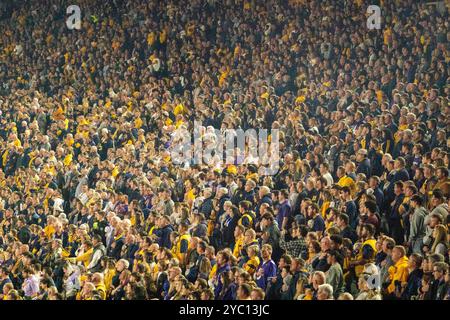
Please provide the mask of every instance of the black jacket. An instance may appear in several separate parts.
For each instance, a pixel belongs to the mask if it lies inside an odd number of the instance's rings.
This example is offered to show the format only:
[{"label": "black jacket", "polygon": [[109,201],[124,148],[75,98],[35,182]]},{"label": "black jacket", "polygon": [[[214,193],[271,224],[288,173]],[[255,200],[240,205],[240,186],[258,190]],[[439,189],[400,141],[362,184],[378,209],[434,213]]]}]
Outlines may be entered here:
[{"label": "black jacket", "polygon": [[199,212],[204,214],[207,219],[209,218],[213,209],[213,199],[214,198],[210,197],[206,199],[205,199],[199,208]]},{"label": "black jacket", "polygon": [[366,158],[361,162],[359,163],[356,172],[357,174],[361,173],[365,174],[366,177],[370,177],[371,171],[371,164],[369,159],[367,158]]},{"label": "black jacket", "polygon": [[340,235],[343,237],[341,238],[346,238],[350,239],[354,244],[358,239],[358,237],[355,231],[349,226],[348,226],[340,232]]},{"label": "black jacket", "polygon": [[368,156],[370,160],[371,168],[371,174],[369,175],[375,175],[379,177],[383,174],[383,170],[382,161],[383,154],[375,149],[371,149],[369,152]]}]

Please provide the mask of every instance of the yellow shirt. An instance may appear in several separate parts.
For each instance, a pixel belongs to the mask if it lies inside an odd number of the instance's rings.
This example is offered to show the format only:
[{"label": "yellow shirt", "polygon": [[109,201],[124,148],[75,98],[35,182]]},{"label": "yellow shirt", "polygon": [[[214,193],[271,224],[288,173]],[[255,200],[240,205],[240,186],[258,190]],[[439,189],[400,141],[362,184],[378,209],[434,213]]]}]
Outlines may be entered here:
[{"label": "yellow shirt", "polygon": [[388,287],[388,293],[393,293],[395,290],[395,282],[399,280],[402,284],[403,283],[407,282],[408,274],[409,276],[408,265],[408,257],[405,256],[401,258],[395,264],[388,269],[389,276],[391,281],[390,285]]},{"label": "yellow shirt", "polygon": [[233,256],[236,256],[234,257],[239,258],[240,254],[240,252],[243,246],[244,238],[242,235],[240,238],[236,239],[235,245],[233,251]]},{"label": "yellow shirt", "polygon": [[184,107],[183,104],[179,103],[181,104],[179,104],[175,107],[173,112],[175,116],[176,116],[184,111]]},{"label": "yellow shirt", "polygon": [[323,218],[326,219],[326,212],[327,210],[330,206],[330,201],[327,201],[323,203],[321,211],[322,215]]},{"label": "yellow shirt", "polygon": [[115,177],[119,174],[119,171],[117,167],[115,167],[112,171],[112,176]]},{"label": "yellow shirt", "polygon": [[155,36],[154,32],[150,32],[152,33],[149,33],[147,37],[147,42],[149,46],[150,44],[150,46],[154,44],[155,40]]},{"label": "yellow shirt", "polygon": [[219,86],[221,87],[225,81],[229,73],[229,69],[227,67],[227,70],[221,73],[220,77],[219,78]]},{"label": "yellow shirt", "polygon": [[191,207],[194,202],[196,197],[194,193],[194,189],[189,190],[186,194],[185,192],[185,196],[184,198],[187,203],[188,203]]},{"label": "yellow shirt", "polygon": [[44,232],[47,238],[50,239],[52,238],[55,232],[55,228],[51,225],[47,225],[44,229]]},{"label": "yellow shirt", "polygon": [[105,281],[105,285],[106,291],[109,291],[109,287],[110,289],[112,284],[112,279],[116,274],[116,269],[107,269],[105,273],[105,278],[104,276]]},{"label": "yellow shirt", "polygon": [[142,127],[143,123],[142,119],[140,118],[136,118],[134,122],[135,126],[136,129],[140,129]]},{"label": "yellow shirt", "polygon": [[2,158],[2,162],[3,166],[7,166],[6,165],[8,158],[9,150],[7,150],[3,153]]},{"label": "yellow shirt", "polygon": [[69,166],[72,162],[73,157],[72,154],[67,154],[63,161],[63,162],[65,166]]},{"label": "yellow shirt", "polygon": [[100,296],[102,300],[106,300],[106,289],[105,284],[101,283],[96,286],[96,289]]},{"label": "yellow shirt", "polygon": [[93,248],[92,248],[87,251],[74,259],[76,260],[74,261],[81,262],[79,261],[83,262],[83,263],[86,268],[89,264],[93,253]]},{"label": "yellow shirt", "polygon": [[165,43],[167,38],[167,32],[164,30],[160,32],[159,36],[159,40],[161,44]]},{"label": "yellow shirt", "polygon": [[246,271],[251,275],[253,275],[256,271],[260,264],[260,260],[258,256],[255,256],[249,259],[244,265],[243,267],[245,271]]},{"label": "yellow shirt", "polygon": [[212,268],[210,273],[209,275],[209,279],[211,279],[215,277],[217,270],[217,264],[215,264]]},{"label": "yellow shirt", "polygon": [[384,44],[387,45],[388,45],[391,41],[392,32],[390,28],[389,28],[385,29],[385,30],[383,34]]},{"label": "yellow shirt", "polygon": [[381,90],[377,90],[379,91],[376,91],[376,96],[378,103],[382,103],[383,101],[383,92]]}]

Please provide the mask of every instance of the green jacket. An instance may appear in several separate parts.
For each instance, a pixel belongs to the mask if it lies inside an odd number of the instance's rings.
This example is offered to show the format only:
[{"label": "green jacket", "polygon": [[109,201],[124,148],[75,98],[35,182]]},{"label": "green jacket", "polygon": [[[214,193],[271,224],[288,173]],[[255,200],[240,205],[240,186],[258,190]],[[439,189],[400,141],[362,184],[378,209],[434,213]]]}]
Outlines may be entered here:
[{"label": "green jacket", "polygon": [[338,298],[340,294],[344,292],[344,280],[343,271],[341,265],[338,263],[334,263],[336,264],[331,265],[329,269],[326,273],[326,283],[330,284],[333,288],[333,294],[336,299]]}]

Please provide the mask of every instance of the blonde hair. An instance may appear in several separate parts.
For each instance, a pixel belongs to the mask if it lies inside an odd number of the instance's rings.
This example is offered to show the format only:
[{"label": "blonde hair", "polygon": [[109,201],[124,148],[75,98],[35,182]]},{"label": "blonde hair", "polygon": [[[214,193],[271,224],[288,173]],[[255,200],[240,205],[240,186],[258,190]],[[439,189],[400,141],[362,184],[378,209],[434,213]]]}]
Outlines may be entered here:
[{"label": "blonde hair", "polygon": [[432,246],[431,251],[434,252],[438,244],[443,243],[447,248],[448,250],[448,244],[447,233],[448,231],[446,226],[442,224],[438,224],[440,225],[436,225],[434,230],[437,232],[437,236],[435,238]]},{"label": "blonde hair", "polygon": [[258,255],[259,251],[259,247],[256,245],[252,245],[250,246],[249,246],[247,250],[250,252],[251,251],[255,254],[253,255]]}]

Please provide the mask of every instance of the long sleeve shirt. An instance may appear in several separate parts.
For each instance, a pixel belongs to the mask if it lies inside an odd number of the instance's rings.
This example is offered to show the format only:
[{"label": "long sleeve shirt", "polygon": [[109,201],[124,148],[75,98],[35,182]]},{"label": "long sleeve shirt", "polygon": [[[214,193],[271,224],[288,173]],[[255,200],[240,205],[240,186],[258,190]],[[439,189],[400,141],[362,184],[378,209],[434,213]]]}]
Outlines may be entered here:
[{"label": "long sleeve shirt", "polygon": [[329,269],[326,273],[326,283],[330,284],[333,288],[334,297],[337,298],[340,294],[344,292],[344,277],[342,269],[339,263],[334,263],[336,264],[331,265]]},{"label": "long sleeve shirt", "polygon": [[408,270],[408,258],[405,256],[401,258],[394,265],[390,267],[388,271],[389,273],[389,278],[391,282],[389,286],[388,287],[388,293],[394,293],[396,286],[396,282],[402,283],[406,283],[408,278],[409,271]]},{"label": "long sleeve shirt", "polygon": [[409,241],[420,239],[424,237],[426,233],[425,218],[427,214],[426,209],[422,207],[415,209],[413,214],[411,218],[410,231]]},{"label": "long sleeve shirt", "polygon": [[31,277],[26,278],[22,287],[25,296],[27,297],[31,297],[38,293],[39,291],[39,278],[35,275],[29,276]]}]

